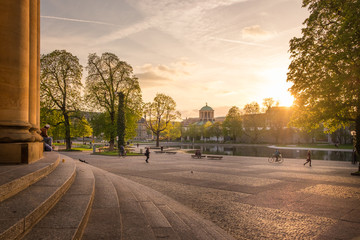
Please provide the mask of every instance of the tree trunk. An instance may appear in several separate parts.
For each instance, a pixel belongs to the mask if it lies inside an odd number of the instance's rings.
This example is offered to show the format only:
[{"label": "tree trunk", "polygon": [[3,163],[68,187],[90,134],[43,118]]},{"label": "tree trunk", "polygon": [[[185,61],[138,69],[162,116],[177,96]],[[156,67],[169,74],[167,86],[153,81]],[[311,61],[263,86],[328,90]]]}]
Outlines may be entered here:
[{"label": "tree trunk", "polygon": [[117,127],[118,145],[118,151],[120,151],[120,146],[125,146],[125,124],[125,120],[124,99],[124,95],[121,91],[119,94],[118,92],[119,97],[118,112]]},{"label": "tree trunk", "polygon": [[159,140],[160,132],[156,132],[156,147],[159,147]]},{"label": "tree trunk", "polygon": [[358,169],[360,172],[360,111],[359,111],[355,121],[355,127],[356,135],[355,139],[356,143],[355,144],[355,148],[356,152],[355,152],[357,159],[359,163],[359,169]]},{"label": "tree trunk", "polygon": [[111,123],[112,128],[110,134],[110,138],[109,145],[110,143],[109,150],[109,151],[113,151],[114,149],[115,137],[116,133],[115,118],[115,113],[114,111],[110,113],[110,117]]},{"label": "tree trunk", "polygon": [[64,118],[65,134],[66,150],[71,150],[71,139],[70,128],[70,124],[69,117],[67,113],[63,113]]}]

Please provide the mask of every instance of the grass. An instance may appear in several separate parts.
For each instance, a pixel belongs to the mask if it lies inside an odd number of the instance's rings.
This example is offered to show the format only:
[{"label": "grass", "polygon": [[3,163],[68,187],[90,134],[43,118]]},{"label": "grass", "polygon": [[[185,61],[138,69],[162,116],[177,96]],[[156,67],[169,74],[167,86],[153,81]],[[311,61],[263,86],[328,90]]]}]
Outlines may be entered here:
[{"label": "grass", "polygon": [[79,147],[74,147],[76,148],[72,148],[72,150],[79,151],[91,151],[94,149]]}]

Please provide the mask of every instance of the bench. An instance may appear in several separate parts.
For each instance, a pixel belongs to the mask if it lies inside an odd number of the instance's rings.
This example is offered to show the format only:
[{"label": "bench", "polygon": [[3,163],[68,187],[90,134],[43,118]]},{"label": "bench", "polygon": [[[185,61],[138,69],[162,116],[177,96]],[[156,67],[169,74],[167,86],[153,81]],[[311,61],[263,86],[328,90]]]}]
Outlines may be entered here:
[{"label": "bench", "polygon": [[207,156],[208,159],[221,159],[224,157],[222,156]]},{"label": "bench", "polygon": [[178,152],[166,152],[164,153],[171,154],[176,154]]},{"label": "bench", "polygon": [[199,158],[204,158],[207,156],[203,155],[199,156],[195,155],[191,155],[192,158],[196,158],[201,159]]}]

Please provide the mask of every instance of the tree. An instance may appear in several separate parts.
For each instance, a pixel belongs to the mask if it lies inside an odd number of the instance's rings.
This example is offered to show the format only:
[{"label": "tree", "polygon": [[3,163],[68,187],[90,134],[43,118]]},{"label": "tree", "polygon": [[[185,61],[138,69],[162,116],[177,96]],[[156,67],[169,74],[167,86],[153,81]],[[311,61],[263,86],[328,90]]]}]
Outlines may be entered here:
[{"label": "tree", "polygon": [[235,106],[234,106],[229,109],[229,110],[223,123],[223,125],[224,135],[232,137],[233,141],[236,142],[237,140],[241,135],[243,131],[242,128],[243,128],[242,124],[242,120],[241,113],[239,108]]},{"label": "tree", "polygon": [[[87,67],[88,75],[86,79],[86,99],[88,104],[100,111],[107,112],[104,116],[110,118],[104,122],[110,125],[107,128],[110,145],[110,150],[113,150],[115,141],[117,125],[116,116],[118,108],[118,98],[117,93],[122,92],[124,96],[125,126],[126,124],[125,138],[128,138],[134,135],[136,130],[136,123],[141,117],[141,111],[142,99],[140,86],[137,78],[133,74],[133,69],[128,63],[119,60],[119,59],[115,54],[109,53],[103,53],[100,57],[95,53],[88,55],[88,62]],[[129,129],[129,127],[133,127],[133,129]]]},{"label": "tree", "polygon": [[201,130],[199,126],[195,123],[189,125],[187,130],[186,132],[187,136],[192,139],[192,143],[193,141],[194,143],[195,139],[200,139],[201,134]]},{"label": "tree", "polygon": [[256,114],[260,113],[260,107],[258,103],[257,102],[254,102],[247,104],[244,106],[244,110],[245,114],[249,115],[252,114]]},{"label": "tree", "polygon": [[279,101],[276,101],[272,98],[264,98],[263,100],[264,112],[268,111],[269,110],[274,106],[279,106]]},{"label": "tree", "polygon": [[302,37],[291,39],[290,43],[291,63],[286,81],[294,83],[289,91],[295,98],[295,113],[292,122],[294,126],[301,127],[308,130],[316,128],[323,123],[330,133],[343,126],[348,126],[355,122],[356,138],[357,142],[356,149],[358,155],[360,150],[360,28],[360,1],[349,0],[337,1],[303,0],[303,7],[308,7],[310,15],[304,22],[305,26],[302,30]]},{"label": "tree", "polygon": [[48,109],[56,109],[60,110],[63,117],[63,122],[65,129],[65,134],[66,148],[67,150],[71,149],[71,139],[70,120],[71,114],[78,111],[79,107],[82,102],[80,91],[82,87],[81,79],[82,75],[82,68],[77,57],[64,50],[57,50],[45,55],[41,55],[40,63],[41,67],[40,80],[41,97],[42,106]]},{"label": "tree", "polygon": [[86,117],[82,117],[79,119],[74,119],[72,122],[72,137],[82,137],[83,139],[83,144],[84,142],[84,137],[88,137],[92,135],[93,131],[89,123],[85,118]]},{"label": "tree", "polygon": [[164,139],[165,137],[168,141],[171,140],[175,140],[181,137],[181,127],[182,127],[180,122],[170,122],[172,123],[168,124],[167,128],[162,132],[161,137],[162,135]]},{"label": "tree", "polygon": [[125,120],[124,101],[124,95],[121,91],[117,94],[119,95],[118,112],[117,127],[118,145],[118,149],[120,152],[120,147],[123,146],[125,146],[125,131],[126,127],[125,124]]},{"label": "tree", "polygon": [[244,134],[250,137],[252,143],[257,143],[260,135],[259,128],[263,127],[265,123],[265,121],[264,116],[260,114],[260,107],[258,103],[257,102],[253,102],[244,106],[244,110],[245,114],[243,118],[243,122],[244,130],[245,128]]},{"label": "tree", "polygon": [[156,146],[159,147],[159,141],[160,133],[164,131],[170,123],[170,122],[179,118],[180,114],[176,109],[176,103],[171,97],[164,94],[157,94],[155,97],[153,102],[146,103],[144,106],[144,110],[146,123],[147,128],[153,132],[156,137]]},{"label": "tree", "polygon": [[216,122],[214,123],[210,126],[209,133],[210,136],[215,136],[217,139],[218,142],[220,136],[222,136],[223,132],[222,123],[220,122]]}]

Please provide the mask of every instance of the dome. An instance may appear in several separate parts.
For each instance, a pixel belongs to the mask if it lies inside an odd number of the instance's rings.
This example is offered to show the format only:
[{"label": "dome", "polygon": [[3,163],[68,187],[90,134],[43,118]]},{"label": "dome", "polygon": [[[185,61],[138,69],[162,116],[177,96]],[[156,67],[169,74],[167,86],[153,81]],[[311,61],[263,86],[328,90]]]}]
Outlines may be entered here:
[{"label": "dome", "polygon": [[199,110],[202,111],[214,111],[211,107],[207,105],[207,104],[206,102],[206,106],[203,107]]}]

